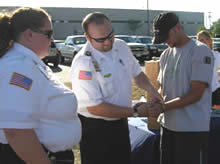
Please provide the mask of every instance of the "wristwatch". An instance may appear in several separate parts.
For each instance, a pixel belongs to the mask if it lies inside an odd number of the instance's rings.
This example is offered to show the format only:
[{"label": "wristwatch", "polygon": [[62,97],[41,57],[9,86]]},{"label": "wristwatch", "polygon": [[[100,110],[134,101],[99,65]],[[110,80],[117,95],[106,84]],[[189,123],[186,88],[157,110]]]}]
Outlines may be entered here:
[{"label": "wristwatch", "polygon": [[136,107],[133,107],[134,112],[133,113],[133,117],[138,117],[139,116],[138,111]]}]

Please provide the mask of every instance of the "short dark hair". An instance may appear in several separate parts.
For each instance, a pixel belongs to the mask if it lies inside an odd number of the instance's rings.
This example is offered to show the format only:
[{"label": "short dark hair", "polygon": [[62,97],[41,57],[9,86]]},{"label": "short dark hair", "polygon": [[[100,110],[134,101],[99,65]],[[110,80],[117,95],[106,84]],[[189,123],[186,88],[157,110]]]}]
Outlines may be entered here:
[{"label": "short dark hair", "polygon": [[88,13],[90,14],[86,15],[82,22],[82,27],[84,31],[84,32],[88,34],[88,25],[92,23],[99,24],[104,24],[105,19],[106,20],[110,22],[109,18],[107,16],[100,12],[94,12],[92,13]]}]

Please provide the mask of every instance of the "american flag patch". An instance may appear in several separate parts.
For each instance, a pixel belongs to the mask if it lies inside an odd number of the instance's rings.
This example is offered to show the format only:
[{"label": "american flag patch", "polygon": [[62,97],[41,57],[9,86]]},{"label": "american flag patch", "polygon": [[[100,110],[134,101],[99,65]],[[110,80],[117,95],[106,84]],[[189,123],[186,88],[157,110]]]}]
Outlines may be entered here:
[{"label": "american flag patch", "polygon": [[11,78],[10,83],[10,84],[18,86],[27,90],[30,90],[32,83],[32,79],[29,78],[23,75],[19,74],[15,72],[14,72]]},{"label": "american flag patch", "polygon": [[79,79],[84,80],[91,80],[92,78],[92,72],[88,71],[82,71],[82,69],[79,73]]}]

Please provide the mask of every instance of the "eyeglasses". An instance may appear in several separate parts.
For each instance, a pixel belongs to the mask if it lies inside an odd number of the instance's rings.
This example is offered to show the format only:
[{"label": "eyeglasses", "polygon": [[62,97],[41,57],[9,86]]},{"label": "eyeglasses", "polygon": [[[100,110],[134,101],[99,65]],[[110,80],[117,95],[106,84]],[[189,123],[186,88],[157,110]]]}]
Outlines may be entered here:
[{"label": "eyeglasses", "polygon": [[51,39],[53,35],[53,30],[44,31],[37,29],[32,29],[32,31],[42,34],[48,37],[48,39]]},{"label": "eyeglasses", "polygon": [[109,35],[103,38],[94,38],[92,37],[88,34],[89,37],[99,43],[102,43],[106,41],[104,40],[108,40],[106,39],[111,40],[113,38],[114,34],[114,30],[113,30],[108,34]]}]

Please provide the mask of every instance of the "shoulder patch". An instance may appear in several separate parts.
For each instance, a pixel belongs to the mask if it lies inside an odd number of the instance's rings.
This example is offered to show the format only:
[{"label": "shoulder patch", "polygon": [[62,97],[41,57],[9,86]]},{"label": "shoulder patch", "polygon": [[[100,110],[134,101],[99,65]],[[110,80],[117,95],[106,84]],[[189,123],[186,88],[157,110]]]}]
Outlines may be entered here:
[{"label": "shoulder patch", "polygon": [[29,91],[32,85],[33,80],[23,75],[19,74],[15,72],[14,72],[10,80],[10,84],[13,85],[23,88]]},{"label": "shoulder patch", "polygon": [[92,80],[92,73],[93,72],[89,71],[80,70],[79,73],[79,79],[82,80]]},{"label": "shoulder patch", "polygon": [[205,56],[204,59],[204,63],[207,64],[211,64],[211,57],[207,56]]}]

